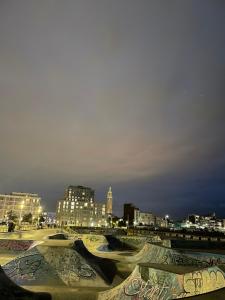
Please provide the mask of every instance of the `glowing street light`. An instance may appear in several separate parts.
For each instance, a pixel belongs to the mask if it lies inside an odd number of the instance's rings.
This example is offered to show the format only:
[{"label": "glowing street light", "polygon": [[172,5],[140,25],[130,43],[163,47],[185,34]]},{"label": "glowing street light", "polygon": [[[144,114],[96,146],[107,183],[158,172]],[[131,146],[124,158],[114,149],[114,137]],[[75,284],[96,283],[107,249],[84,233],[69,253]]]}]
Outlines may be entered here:
[{"label": "glowing street light", "polygon": [[37,224],[39,227],[40,214],[42,212],[42,208],[43,207],[39,206],[38,211],[38,224]]},{"label": "glowing street light", "polygon": [[23,200],[20,206],[20,214],[19,223],[21,226],[22,218],[22,213],[24,205],[24,201]]}]

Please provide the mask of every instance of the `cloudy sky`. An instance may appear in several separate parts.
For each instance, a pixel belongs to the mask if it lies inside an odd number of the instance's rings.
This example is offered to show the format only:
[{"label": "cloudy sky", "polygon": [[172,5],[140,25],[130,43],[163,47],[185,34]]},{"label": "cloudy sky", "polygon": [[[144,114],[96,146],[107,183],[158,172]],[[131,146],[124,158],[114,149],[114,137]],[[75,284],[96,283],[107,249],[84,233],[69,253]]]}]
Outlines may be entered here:
[{"label": "cloudy sky", "polygon": [[0,0],[0,192],[5,193],[13,191],[36,192],[41,195],[46,209],[53,210],[68,184],[92,186],[96,191],[96,198],[103,201],[109,185],[112,185],[115,213],[121,215],[123,202],[132,202],[143,210],[163,214],[168,213],[176,219],[190,213],[206,213],[214,211],[225,218],[225,2],[218,0],[170,0],[133,0],[39,0]]}]

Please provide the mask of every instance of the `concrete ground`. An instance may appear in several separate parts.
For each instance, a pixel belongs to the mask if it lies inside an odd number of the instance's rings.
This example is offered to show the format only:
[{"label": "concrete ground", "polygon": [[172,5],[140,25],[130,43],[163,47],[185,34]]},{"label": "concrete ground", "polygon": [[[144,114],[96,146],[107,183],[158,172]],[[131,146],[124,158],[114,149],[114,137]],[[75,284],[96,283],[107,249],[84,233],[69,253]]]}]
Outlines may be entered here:
[{"label": "concrete ground", "polygon": [[0,239],[4,239],[25,240],[33,240],[37,241],[38,240],[42,240],[46,238],[50,235],[57,234],[55,233],[59,233],[59,229],[39,229],[39,230],[21,231],[9,232],[0,233]]},{"label": "concrete ground", "polygon": [[12,260],[18,256],[18,252],[12,251],[0,250],[0,265],[3,265]]}]

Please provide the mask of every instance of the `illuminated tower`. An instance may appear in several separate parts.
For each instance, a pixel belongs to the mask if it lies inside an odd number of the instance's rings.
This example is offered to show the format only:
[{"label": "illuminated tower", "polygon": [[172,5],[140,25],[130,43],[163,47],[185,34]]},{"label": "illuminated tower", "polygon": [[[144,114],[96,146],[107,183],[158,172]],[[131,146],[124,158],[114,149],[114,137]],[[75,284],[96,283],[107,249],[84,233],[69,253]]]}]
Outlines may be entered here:
[{"label": "illuminated tower", "polygon": [[106,213],[112,215],[112,203],[113,199],[111,186],[110,185],[107,195],[106,209]]}]

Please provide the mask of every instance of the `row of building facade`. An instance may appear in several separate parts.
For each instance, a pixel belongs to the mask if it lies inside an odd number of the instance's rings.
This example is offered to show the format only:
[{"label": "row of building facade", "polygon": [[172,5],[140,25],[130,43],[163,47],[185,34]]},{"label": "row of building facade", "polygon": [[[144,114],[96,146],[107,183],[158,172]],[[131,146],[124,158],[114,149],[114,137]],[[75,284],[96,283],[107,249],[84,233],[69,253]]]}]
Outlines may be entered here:
[{"label": "row of building facade", "polygon": [[168,221],[166,217],[164,218],[155,215],[151,212],[143,212],[138,208],[131,203],[127,203],[125,204],[124,205],[124,213],[123,218],[127,225],[136,227],[137,226],[144,226],[163,227],[167,227],[168,225]]},{"label": "row of building facade", "polygon": [[25,193],[17,192],[13,192],[10,194],[0,194],[0,221],[3,222],[7,222],[10,217],[10,215],[13,215],[18,218],[19,221],[21,221],[24,215],[31,213],[34,220],[38,218],[40,214],[42,209],[41,204],[41,198],[37,195],[39,194]]},{"label": "row of building facade", "polygon": [[[113,198],[111,186],[110,186],[106,197],[106,201],[102,203],[97,202],[95,198],[95,192],[92,188],[83,186],[76,186],[70,185],[65,191],[64,195],[60,201],[58,201],[57,206],[56,213],[46,213],[42,212],[41,199],[37,194],[12,192],[11,194],[0,194],[0,222],[7,222],[10,217],[10,211],[21,222],[24,215],[31,214],[34,221],[37,220],[41,213],[46,220],[46,223],[55,223],[60,226],[98,227],[105,227],[112,226],[113,208]],[[127,227],[128,226],[150,226],[167,227],[167,220],[157,216],[150,212],[142,212],[141,210],[130,203],[126,203],[124,206],[124,214],[123,219]]]},{"label": "row of building facade", "polygon": [[181,228],[184,228],[194,230],[204,229],[213,230],[220,230],[224,231],[225,229],[225,219],[221,219],[217,217],[215,213],[214,213],[207,215],[203,215],[193,214],[189,215],[186,219],[181,222]]},{"label": "row of building facade", "polygon": [[24,216],[30,214],[32,215],[32,221],[37,222],[41,214],[46,219],[46,223],[51,224],[55,223],[61,226],[66,225],[88,227],[93,227],[108,226],[109,217],[112,217],[112,207],[113,199],[111,186],[109,189],[107,195],[106,203],[100,203],[95,200],[95,191],[89,187],[79,186],[69,186],[66,190],[62,199],[58,202],[56,214],[52,213],[42,212],[41,199],[37,194],[14,192],[10,194],[0,194],[0,223],[8,222],[12,217],[20,222],[22,222]]}]

